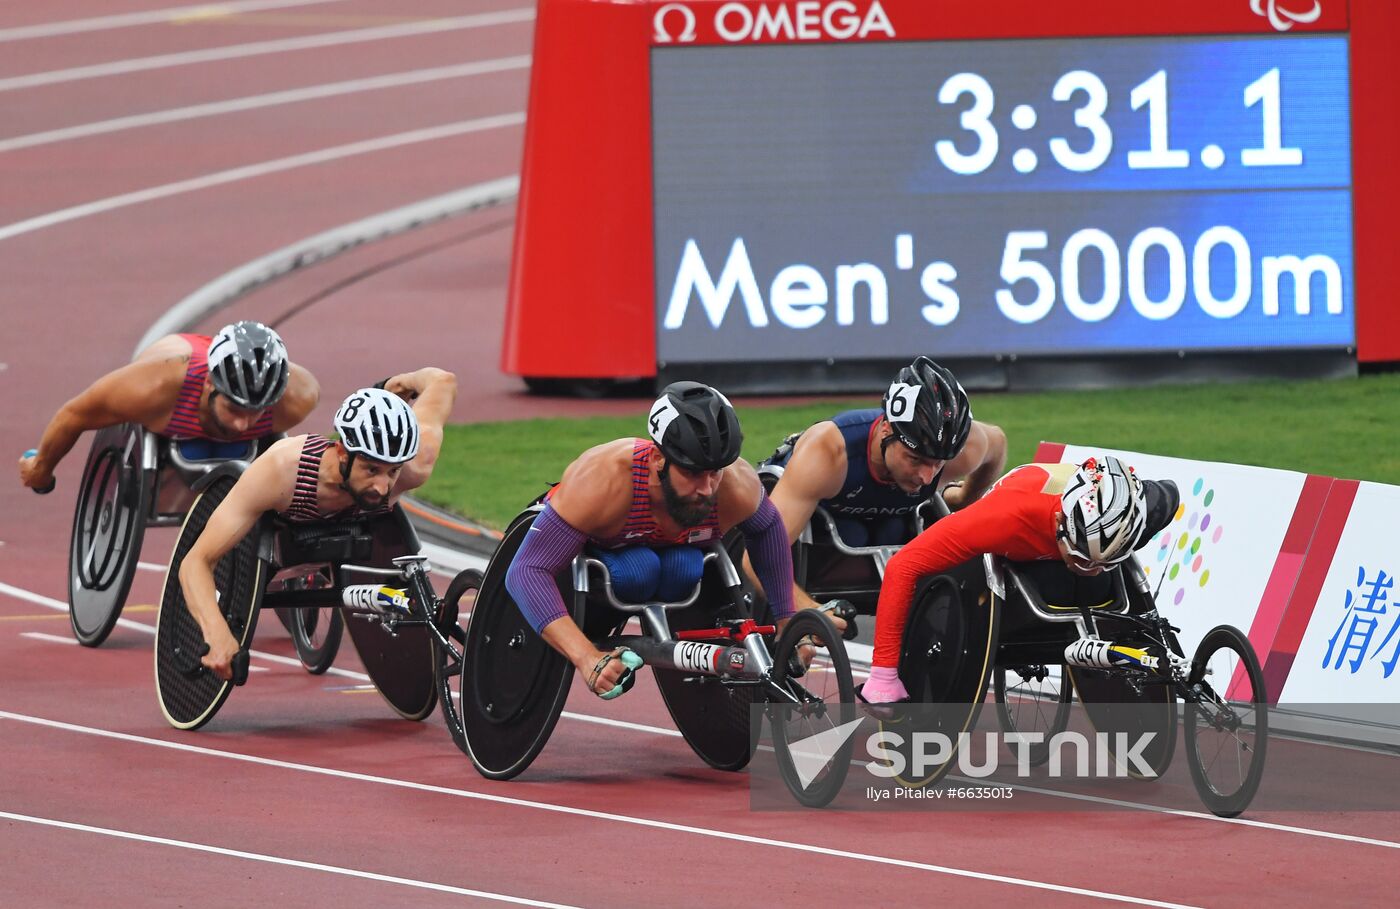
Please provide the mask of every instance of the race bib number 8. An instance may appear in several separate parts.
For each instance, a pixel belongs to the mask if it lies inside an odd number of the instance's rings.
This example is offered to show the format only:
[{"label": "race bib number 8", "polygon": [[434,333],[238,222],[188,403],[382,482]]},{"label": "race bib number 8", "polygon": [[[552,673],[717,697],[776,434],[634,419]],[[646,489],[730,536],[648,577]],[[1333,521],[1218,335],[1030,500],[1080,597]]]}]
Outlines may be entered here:
[{"label": "race bib number 8", "polygon": [[888,419],[893,422],[908,422],[914,419],[915,406],[920,387],[896,382],[890,386],[886,408]]}]

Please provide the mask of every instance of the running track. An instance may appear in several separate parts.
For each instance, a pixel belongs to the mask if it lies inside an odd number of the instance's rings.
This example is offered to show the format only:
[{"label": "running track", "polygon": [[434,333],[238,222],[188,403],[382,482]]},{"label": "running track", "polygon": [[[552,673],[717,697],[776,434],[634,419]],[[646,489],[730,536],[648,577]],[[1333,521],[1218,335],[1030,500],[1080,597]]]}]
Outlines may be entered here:
[{"label": "running track", "polygon": [[[59,491],[47,500],[0,483],[0,903],[11,905],[414,905],[515,904],[715,906],[1086,904],[1122,899],[1188,905],[1311,905],[1325,898],[1388,906],[1400,881],[1400,833],[1394,815],[1274,814],[1239,823],[1142,811],[1099,813],[751,813],[745,777],[706,769],[675,734],[648,680],[621,702],[604,704],[577,689],[549,747],[522,780],[496,784],[477,777],[435,717],[416,725],[397,720],[364,683],[348,644],[333,674],[314,679],[289,663],[291,644],[272,619],[261,624],[254,675],[203,732],[181,734],[166,727],[153,698],[150,628],[172,531],[150,531],[124,623],[97,652],[73,645],[64,615],[66,547],[84,440],[59,470]],[[124,362],[147,326],[185,294],[247,260],[335,226],[519,169],[533,10],[525,0],[272,0],[225,3],[217,16],[153,10],[153,0],[56,0],[0,6],[0,270],[5,330],[0,335],[0,433],[13,456],[33,444],[53,410],[95,376]],[[321,378],[324,402],[309,425],[326,425],[335,402],[356,385],[431,361],[462,377],[457,419],[473,420],[590,410],[632,413],[638,403],[535,400],[496,371],[513,210],[490,210],[368,248],[271,286],[206,324],[249,315],[278,323],[294,355]],[[341,281],[346,287],[309,307],[302,304]]]}]

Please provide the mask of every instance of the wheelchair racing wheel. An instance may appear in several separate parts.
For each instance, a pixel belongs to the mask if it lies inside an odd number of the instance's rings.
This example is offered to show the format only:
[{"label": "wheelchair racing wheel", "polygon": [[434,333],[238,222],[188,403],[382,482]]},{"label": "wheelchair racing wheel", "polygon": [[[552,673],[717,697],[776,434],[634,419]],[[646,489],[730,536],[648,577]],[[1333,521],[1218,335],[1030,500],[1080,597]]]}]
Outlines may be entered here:
[{"label": "wheelchair racing wheel", "polygon": [[[753,685],[725,685],[717,677],[656,668],[653,674],[669,714],[688,745],[707,764],[719,770],[738,771],[749,764],[757,737],[754,722],[762,719],[751,710],[757,691]],[[667,614],[672,633],[716,627],[720,619],[738,619],[754,617],[749,606],[755,596],[746,583],[742,589],[746,602],[735,602],[729,591],[720,583],[713,569],[707,569],[702,579],[702,589],[695,605]]]},{"label": "wheelchair racing wheel", "polygon": [[[474,610],[483,579],[482,571],[474,569],[465,569],[456,575],[450,583],[442,600],[442,609],[437,618],[439,626],[458,647],[464,647],[466,638],[458,623],[464,611],[468,619]],[[446,648],[439,645],[437,659],[438,696],[445,723],[456,745],[466,754],[466,749],[460,704],[463,661]]]},{"label": "wheelchair racing wheel", "polygon": [[[800,704],[771,701],[769,711],[775,755],[779,772],[790,792],[805,807],[823,807],[837,796],[849,770],[856,739],[839,728],[858,720],[850,665],[843,641],[830,619],[815,610],[802,609],[788,623],[773,649],[773,683],[798,697]],[[806,663],[806,669],[799,675],[792,671]]]},{"label": "wheelchair racing wheel", "polygon": [[1220,817],[1235,817],[1247,808],[1258,789],[1264,769],[1268,735],[1268,700],[1265,681],[1255,651],[1245,635],[1235,627],[1220,625],[1208,632],[1196,650],[1190,685],[1200,702],[1185,704],[1185,740],[1188,763],[1195,788],[1208,809]]},{"label": "wheelchair racing wheel", "polygon": [[[894,718],[881,720],[881,728],[900,733],[905,770],[894,777],[905,786],[919,787],[937,782],[954,766],[959,735],[973,728],[986,692],[999,633],[1000,603],[987,592],[980,560],[972,560],[926,582],[916,595],[903,638],[898,672],[911,698],[912,705],[896,705]],[[911,733],[942,734],[952,743],[944,761],[932,766],[916,763],[916,735]]]},{"label": "wheelchair racing wheel", "polygon": [[510,779],[524,771],[544,748],[563,709],[575,668],[535,632],[505,588],[505,576],[537,513],[532,510],[521,514],[510,525],[486,568],[466,630],[463,664],[457,690],[462,734],[459,742],[482,775],[492,779]]},{"label": "wheelchair racing wheel", "polygon": [[[227,475],[215,479],[197,498],[185,520],[167,571],[158,617],[155,652],[155,670],[158,699],[164,716],[176,729],[197,729],[209,721],[223,704],[235,683],[221,680],[207,670],[188,672],[198,664],[198,655],[204,642],[202,632],[188,609],[179,579],[180,567],[218,505],[226,498],[237,478]],[[214,573],[219,606],[230,629],[244,651],[249,647],[256,625],[264,584],[264,565],[257,555],[262,530],[259,526],[219,560]]]},{"label": "wheelchair racing wheel", "polygon": [[107,638],[120,616],[140,557],[149,506],[154,493],[155,475],[143,467],[144,430],[139,424],[129,423],[102,429],[95,435],[80,483],[70,543],[69,594],[70,623],[76,639],[85,646],[97,647]]},{"label": "wheelchair racing wheel", "polygon": [[[390,707],[405,720],[420,721],[432,714],[437,702],[436,644],[433,634],[426,626],[433,604],[420,604],[415,596],[411,601],[411,617],[423,624],[397,626],[391,634],[375,616],[344,610],[345,628],[371,682]],[[389,566],[394,558],[416,553],[419,547],[400,505],[396,505],[392,512],[368,519],[368,531],[372,539],[368,555],[362,560],[368,565]]]},{"label": "wheelchair racing wheel", "polygon": [[288,609],[288,625],[297,655],[305,670],[312,675],[324,674],[332,665],[340,647],[344,630],[344,620],[340,609],[335,607]]}]

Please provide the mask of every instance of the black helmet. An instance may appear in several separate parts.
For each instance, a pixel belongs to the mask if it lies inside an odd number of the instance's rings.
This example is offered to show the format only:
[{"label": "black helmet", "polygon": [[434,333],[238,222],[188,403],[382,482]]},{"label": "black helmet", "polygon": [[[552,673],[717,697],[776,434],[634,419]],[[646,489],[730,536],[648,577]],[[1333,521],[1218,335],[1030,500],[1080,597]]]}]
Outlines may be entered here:
[{"label": "black helmet", "polygon": [[286,349],[281,338],[273,329],[254,321],[241,321],[224,327],[214,336],[208,349],[208,376],[215,389],[240,407],[256,410],[269,409],[281,399],[288,382],[289,366]]},{"label": "black helmet", "polygon": [[967,395],[952,373],[924,356],[920,356],[909,366],[902,369],[884,396],[884,414],[900,441],[920,456],[941,460],[953,459],[962,450],[970,431],[972,416]]},{"label": "black helmet", "polygon": [[742,433],[736,413],[729,401],[717,390],[698,382],[682,381],[669,384],[649,410],[648,425],[650,435],[668,461],[692,471],[715,470],[728,466],[738,458],[742,443]]}]

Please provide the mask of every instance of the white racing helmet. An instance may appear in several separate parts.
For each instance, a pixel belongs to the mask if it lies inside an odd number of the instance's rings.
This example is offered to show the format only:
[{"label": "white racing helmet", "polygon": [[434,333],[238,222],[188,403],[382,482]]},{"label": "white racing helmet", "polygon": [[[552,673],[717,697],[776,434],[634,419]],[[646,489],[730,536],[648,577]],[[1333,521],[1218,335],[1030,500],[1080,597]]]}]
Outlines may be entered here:
[{"label": "white racing helmet", "polygon": [[1146,526],[1146,504],[1142,483],[1129,467],[1115,456],[1087,459],[1069,480],[1062,494],[1062,524],[1059,532],[1072,554],[1086,560],[1103,564],[1113,564],[1125,560],[1132,552]]},{"label": "white racing helmet", "polygon": [[401,464],[411,460],[417,455],[419,444],[419,428],[416,416],[410,406],[396,395],[377,388],[364,388],[353,393],[345,399],[334,418],[334,426],[345,449],[353,454],[390,464]]}]

